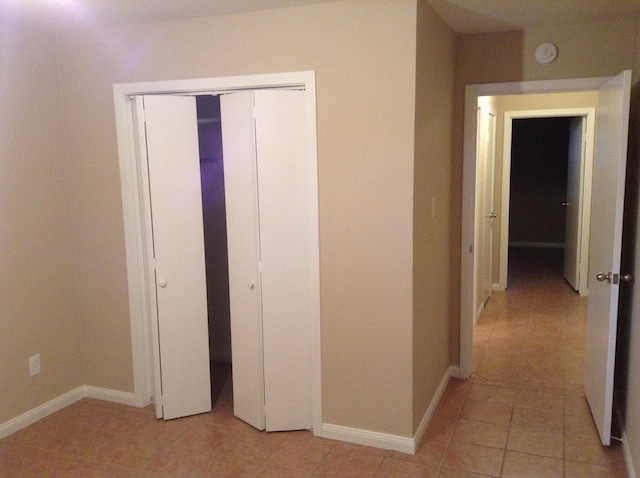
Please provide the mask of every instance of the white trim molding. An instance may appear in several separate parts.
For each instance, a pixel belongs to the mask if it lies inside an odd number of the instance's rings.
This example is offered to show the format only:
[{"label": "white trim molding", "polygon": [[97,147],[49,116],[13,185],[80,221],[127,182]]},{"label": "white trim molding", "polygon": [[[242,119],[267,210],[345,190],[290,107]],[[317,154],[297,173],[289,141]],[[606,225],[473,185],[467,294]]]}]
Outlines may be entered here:
[{"label": "white trim molding", "polygon": [[320,431],[317,435],[324,438],[337,440],[360,445],[390,450],[413,455],[415,454],[422,439],[429,423],[434,414],[451,377],[458,377],[459,373],[459,367],[455,366],[449,366],[444,375],[428,408],[427,409],[415,434],[412,438],[377,432],[361,429],[337,425],[324,423]]},{"label": "white trim molding", "polygon": [[443,376],[434,396],[422,419],[420,424],[417,429],[413,439],[414,443],[414,453],[416,452],[430,422],[433,417],[443,395],[449,382],[452,377],[456,378],[459,377],[459,367],[450,365]]},{"label": "white trim molding", "polygon": [[32,409],[4,423],[0,424],[0,439],[4,438],[54,413],[63,409],[84,398],[91,398],[128,405],[135,405],[135,397],[133,393],[124,392],[83,385]]},{"label": "white trim molding", "polygon": [[332,439],[355,444],[395,451],[408,454],[415,454],[415,450],[414,439],[406,437],[343,426],[330,424],[322,424],[321,437],[323,438]]},{"label": "white trim molding", "polygon": [[[509,110],[504,112],[503,135],[501,210],[499,265],[499,273],[498,282],[502,290],[507,289],[508,253],[508,248],[512,246],[519,247],[540,247],[561,248],[566,247],[564,243],[509,242],[510,191],[512,136],[513,120],[520,119],[570,117],[583,117],[585,122],[582,137],[585,146],[580,167],[580,179],[579,192],[581,209],[578,230],[579,257],[588,257],[589,247],[592,178],[594,156],[596,107],[567,108],[563,107],[554,109]],[[578,261],[580,268],[578,290],[583,297],[587,295],[588,261]]]},{"label": "white trim molding", "polygon": [[136,406],[136,401],[135,394],[131,392],[124,392],[91,386],[86,385],[85,387],[85,397],[105,401],[132,406]]}]

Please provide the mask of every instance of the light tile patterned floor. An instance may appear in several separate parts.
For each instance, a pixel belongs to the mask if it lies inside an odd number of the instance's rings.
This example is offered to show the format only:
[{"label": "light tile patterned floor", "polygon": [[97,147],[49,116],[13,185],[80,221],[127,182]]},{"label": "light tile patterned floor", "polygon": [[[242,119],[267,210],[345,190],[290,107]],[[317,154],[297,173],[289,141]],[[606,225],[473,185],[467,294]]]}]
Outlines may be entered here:
[{"label": "light tile patterned floor", "polygon": [[155,420],[152,408],[140,409],[86,399],[0,441],[0,477],[305,477],[320,476],[343,477],[407,477],[468,478],[486,476],[521,477],[626,477],[620,445],[601,447],[582,390],[586,301],[571,291],[558,272],[557,262],[539,258],[519,263],[514,255],[508,293],[494,293],[474,332],[474,374],[470,380],[452,380],[415,456],[315,438],[310,432],[260,433],[233,417],[229,382],[223,387],[213,413],[166,422]]}]

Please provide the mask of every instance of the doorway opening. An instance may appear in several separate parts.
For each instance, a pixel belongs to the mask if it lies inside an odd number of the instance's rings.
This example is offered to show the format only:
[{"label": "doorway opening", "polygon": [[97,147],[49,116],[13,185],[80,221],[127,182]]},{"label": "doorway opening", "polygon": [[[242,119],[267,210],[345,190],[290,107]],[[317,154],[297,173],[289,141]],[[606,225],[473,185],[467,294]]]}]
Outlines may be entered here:
[{"label": "doorway opening", "polygon": [[[493,290],[505,290],[507,286],[508,254],[509,246],[530,247],[563,248],[565,266],[563,274],[569,284],[583,296],[588,295],[588,262],[595,125],[595,107],[598,99],[592,94],[569,97],[565,95],[548,95],[546,101],[576,102],[592,104],[588,107],[570,108],[559,105],[557,109],[507,110],[504,114],[503,132],[501,193],[496,194],[500,198],[499,211],[499,251],[496,255],[500,262],[494,265],[494,273],[497,277]],[[530,94],[524,101],[536,102],[540,100]],[[515,212],[511,211],[513,193]],[[504,97],[508,105],[513,97]],[[512,166],[518,169],[512,172]]]},{"label": "doorway opening", "polygon": [[[462,206],[460,315],[460,373],[462,377],[469,377],[472,369],[472,354],[473,324],[479,310],[473,306],[477,303],[475,279],[477,257],[476,230],[477,199],[476,192],[477,183],[478,129],[478,105],[481,98],[494,98],[500,96],[510,96],[520,103],[523,98],[552,93],[597,92],[609,78],[584,78],[582,79],[535,81],[474,85],[467,85],[465,95],[463,192]],[[499,241],[494,240],[493,286],[492,290],[505,290],[507,280],[507,260],[508,248],[501,246],[508,244],[508,230],[505,226],[507,222],[501,220],[503,216],[508,217],[502,206],[509,201],[502,200],[499,204],[494,205],[497,216],[495,228],[500,231]],[[508,195],[509,162],[502,165],[496,164],[496,199]],[[540,106],[536,109],[523,107],[508,117],[513,118],[522,112],[526,117],[558,115],[558,106],[557,102],[550,105]],[[497,136],[496,153],[504,155],[505,150],[510,151],[510,135],[506,132],[501,142]],[[505,129],[510,127],[511,121],[506,121],[504,113],[498,112],[497,121],[502,121]],[[570,117],[588,114],[589,112],[570,113]],[[499,268],[496,264],[496,256],[505,255],[499,259]],[[498,145],[500,141],[503,146],[502,151]]]},{"label": "doorway opening", "polygon": [[474,219],[476,194],[477,118],[476,112],[479,98],[484,96],[571,92],[595,92],[597,96],[597,124],[594,132],[595,144],[593,168],[590,229],[593,239],[590,244],[587,262],[594,280],[590,283],[584,372],[584,391],[603,445],[610,445],[614,366],[618,303],[621,276],[620,253],[622,238],[622,227],[631,77],[630,71],[625,71],[614,77],[541,81],[466,86],[465,115],[461,263],[460,376],[469,377],[472,368],[473,306],[475,247],[474,241],[476,226]]},{"label": "doorway opening", "polygon": [[[573,208],[578,204],[569,201],[568,194],[570,128],[576,117],[545,117],[543,118],[521,118],[512,120],[511,165],[508,228],[508,262],[516,254],[522,258],[538,256],[547,258],[561,265],[559,272],[568,268],[568,262],[574,262],[573,273],[565,279],[577,289],[575,267],[580,261],[579,257],[572,260],[565,253],[569,248],[567,241],[568,229],[567,220],[569,206]],[[508,274],[507,285],[512,281]],[[573,233],[573,240],[578,239]],[[577,144],[582,143],[578,137]],[[574,175],[579,179],[581,174]]]}]

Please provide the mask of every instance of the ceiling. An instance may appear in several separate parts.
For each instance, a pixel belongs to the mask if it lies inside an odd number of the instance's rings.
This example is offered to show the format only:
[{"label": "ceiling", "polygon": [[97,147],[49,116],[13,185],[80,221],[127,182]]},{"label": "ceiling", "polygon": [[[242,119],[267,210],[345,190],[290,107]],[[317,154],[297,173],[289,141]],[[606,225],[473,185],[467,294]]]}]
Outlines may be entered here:
[{"label": "ceiling", "polygon": [[140,24],[226,14],[239,13],[305,5],[315,3],[324,3],[336,0],[0,0],[0,20],[26,21],[44,26],[53,27],[81,22],[96,22],[104,24]]},{"label": "ceiling", "polygon": [[[89,21],[111,24],[136,24],[271,9],[317,3],[324,3],[337,0],[0,0],[0,20],[25,20],[47,26],[59,26],[64,24]],[[640,0],[427,0],[443,19],[458,33],[490,32],[529,28],[537,28],[561,24],[572,24],[631,17],[640,15]]]},{"label": "ceiling", "polygon": [[640,0],[426,0],[455,32],[464,34],[469,33],[491,32],[550,27],[556,25],[576,24],[640,16]]}]

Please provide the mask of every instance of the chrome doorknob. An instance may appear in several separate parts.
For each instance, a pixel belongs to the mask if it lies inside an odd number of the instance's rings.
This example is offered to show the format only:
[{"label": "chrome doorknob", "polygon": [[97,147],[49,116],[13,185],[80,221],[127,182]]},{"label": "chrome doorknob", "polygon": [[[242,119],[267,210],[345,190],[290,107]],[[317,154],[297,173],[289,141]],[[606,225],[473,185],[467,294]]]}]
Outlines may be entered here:
[{"label": "chrome doorknob", "polygon": [[570,206],[571,203],[567,202],[563,202],[562,201],[561,206],[566,208],[566,207]]},{"label": "chrome doorknob", "polygon": [[601,282],[607,281],[607,282],[611,283],[612,274],[610,271],[606,274],[600,272],[596,275],[596,279]]},{"label": "chrome doorknob", "polygon": [[623,275],[622,275],[620,279],[624,282],[629,282],[627,283],[633,282],[634,278],[633,274],[628,273]]},{"label": "chrome doorknob", "polygon": [[497,214],[493,212],[491,212],[488,217],[493,219],[496,218],[497,218]]}]

